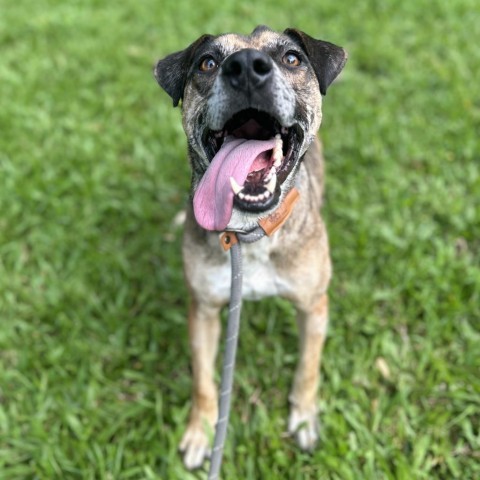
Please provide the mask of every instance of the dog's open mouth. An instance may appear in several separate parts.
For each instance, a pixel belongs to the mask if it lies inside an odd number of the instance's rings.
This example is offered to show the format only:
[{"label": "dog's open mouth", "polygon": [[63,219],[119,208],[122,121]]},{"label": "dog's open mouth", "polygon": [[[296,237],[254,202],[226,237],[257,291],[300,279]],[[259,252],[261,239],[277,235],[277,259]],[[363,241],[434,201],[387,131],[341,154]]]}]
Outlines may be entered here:
[{"label": "dog's open mouth", "polygon": [[195,193],[194,200],[195,215],[200,225],[209,230],[222,230],[228,225],[234,204],[239,209],[251,212],[262,212],[274,207],[280,198],[282,184],[297,163],[299,151],[303,140],[303,133],[300,127],[296,125],[289,127],[282,126],[276,119],[267,113],[252,109],[248,109],[235,114],[225,125],[221,131],[206,130],[203,140],[204,147],[211,162]]}]

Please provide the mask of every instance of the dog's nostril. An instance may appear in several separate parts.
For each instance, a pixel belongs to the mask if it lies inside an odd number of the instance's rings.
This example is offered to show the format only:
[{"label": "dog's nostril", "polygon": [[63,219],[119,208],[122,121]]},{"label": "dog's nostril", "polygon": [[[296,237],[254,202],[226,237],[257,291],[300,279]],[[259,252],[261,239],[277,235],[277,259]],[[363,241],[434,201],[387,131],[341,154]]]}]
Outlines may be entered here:
[{"label": "dog's nostril", "polygon": [[242,64],[238,61],[232,61],[230,65],[230,73],[233,75],[240,75],[242,72]]},{"label": "dog's nostril", "polygon": [[271,64],[263,59],[264,58],[258,58],[254,60],[253,65],[253,71],[259,75],[264,75],[268,74],[271,70]]},{"label": "dog's nostril", "polygon": [[224,68],[224,73],[231,76],[239,76],[242,72],[243,68],[241,62],[236,60],[232,60],[226,64]]}]

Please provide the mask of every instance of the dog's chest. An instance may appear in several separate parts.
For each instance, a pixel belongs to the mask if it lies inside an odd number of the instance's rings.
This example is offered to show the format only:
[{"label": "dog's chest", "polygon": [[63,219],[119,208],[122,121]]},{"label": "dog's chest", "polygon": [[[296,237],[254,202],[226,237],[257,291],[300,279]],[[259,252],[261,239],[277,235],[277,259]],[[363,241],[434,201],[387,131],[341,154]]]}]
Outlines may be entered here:
[{"label": "dog's chest", "polygon": [[[253,244],[242,244],[242,265],[243,271],[242,294],[243,298],[250,300],[258,300],[267,297],[286,294],[292,289],[288,280],[281,277],[275,265],[270,258],[270,246],[268,241],[262,240]],[[231,268],[229,261],[221,267],[211,270],[208,281],[210,289],[214,289],[216,297],[224,298],[228,298],[230,294]]]},{"label": "dog's chest", "polygon": [[249,245],[245,249],[243,246],[243,266],[244,270],[243,287],[243,297],[250,300],[258,300],[265,297],[271,296],[280,295],[289,290],[288,282],[280,277],[276,268],[270,257],[270,252],[266,244],[259,242],[257,244]]}]

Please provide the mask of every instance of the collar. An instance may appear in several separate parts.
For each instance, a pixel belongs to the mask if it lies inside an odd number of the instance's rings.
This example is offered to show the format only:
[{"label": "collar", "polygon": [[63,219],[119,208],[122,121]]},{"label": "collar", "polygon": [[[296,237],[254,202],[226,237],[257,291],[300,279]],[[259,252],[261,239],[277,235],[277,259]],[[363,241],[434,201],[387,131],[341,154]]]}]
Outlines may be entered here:
[{"label": "collar", "polygon": [[276,210],[266,217],[260,219],[256,228],[250,232],[244,233],[229,231],[223,232],[220,237],[220,243],[224,250],[227,251],[235,244],[239,241],[246,243],[252,243],[266,235],[271,236],[282,227],[291,214],[295,205],[299,198],[299,191],[294,187],[288,193]]}]

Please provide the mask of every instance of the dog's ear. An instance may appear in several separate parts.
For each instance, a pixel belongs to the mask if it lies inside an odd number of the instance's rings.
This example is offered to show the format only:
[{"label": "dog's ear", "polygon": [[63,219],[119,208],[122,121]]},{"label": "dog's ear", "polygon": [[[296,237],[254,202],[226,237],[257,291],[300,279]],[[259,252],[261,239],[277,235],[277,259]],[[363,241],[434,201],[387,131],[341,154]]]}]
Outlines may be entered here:
[{"label": "dog's ear", "polygon": [[313,67],[319,83],[321,95],[326,95],[327,88],[342,70],[347,60],[347,53],[343,48],[328,42],[314,39],[300,30],[294,29],[287,29],[283,32],[301,46],[307,55]]},{"label": "dog's ear", "polygon": [[195,52],[197,48],[213,37],[212,35],[203,35],[197,40],[184,50],[171,54],[158,62],[154,69],[154,76],[162,88],[170,95],[173,100],[173,106],[176,107],[181,99],[182,99],[189,69]]}]

